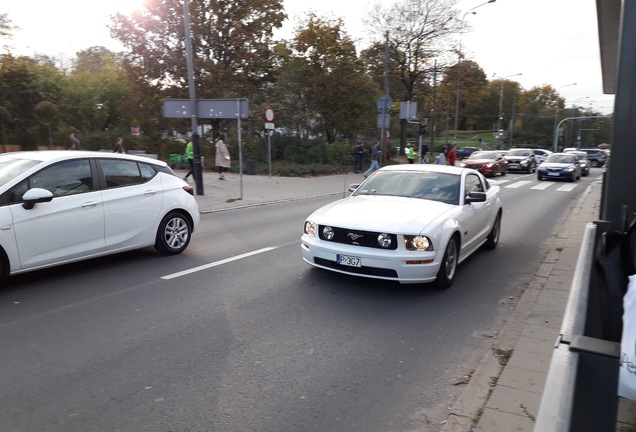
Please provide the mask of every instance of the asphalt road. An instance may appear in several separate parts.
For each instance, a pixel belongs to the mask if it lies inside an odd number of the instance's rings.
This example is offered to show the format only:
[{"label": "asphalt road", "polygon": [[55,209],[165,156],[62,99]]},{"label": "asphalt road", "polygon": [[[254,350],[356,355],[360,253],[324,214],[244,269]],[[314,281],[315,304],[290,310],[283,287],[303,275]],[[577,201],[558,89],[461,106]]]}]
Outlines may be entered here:
[{"label": "asphalt road", "polygon": [[205,215],[189,249],[181,256],[163,257],[149,249],[13,277],[0,292],[0,404],[0,431],[233,431],[366,431],[436,431],[463,387],[456,384],[473,371],[535,272],[566,209],[602,171],[594,169],[592,175],[576,183],[537,182],[535,175],[511,174],[500,178],[506,199],[500,247],[493,251],[481,251],[461,265],[454,287],[443,292],[428,286],[412,286],[348,277],[310,268],[301,259],[299,241],[304,217],[333,198],[312,199]]}]

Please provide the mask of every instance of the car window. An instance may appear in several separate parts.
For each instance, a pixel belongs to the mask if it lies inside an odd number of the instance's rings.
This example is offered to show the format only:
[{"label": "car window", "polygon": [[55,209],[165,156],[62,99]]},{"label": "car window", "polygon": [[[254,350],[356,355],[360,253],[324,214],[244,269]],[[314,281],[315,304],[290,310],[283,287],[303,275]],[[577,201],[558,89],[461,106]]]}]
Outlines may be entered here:
[{"label": "car window", "polygon": [[478,176],[474,174],[469,174],[466,176],[464,189],[465,193],[464,196],[466,196],[471,192],[484,192],[483,186]]},{"label": "car window", "polygon": [[459,202],[459,193],[460,187],[459,176],[454,174],[427,172],[412,172],[378,171],[371,177],[352,194],[356,196],[363,195],[387,195],[414,198],[427,199],[457,205]]},{"label": "car window", "polygon": [[15,202],[21,202],[23,193],[32,188],[41,188],[50,191],[54,197],[58,197],[88,192],[94,190],[92,179],[92,173],[89,160],[85,159],[79,159],[60,163],[47,167],[22,182],[18,186],[14,188],[14,194],[11,200]]},{"label": "car window", "polygon": [[144,183],[156,175],[156,171],[149,165],[133,161],[114,159],[99,159],[106,183],[106,188],[115,188],[140,184]]},{"label": "car window", "polygon": [[509,156],[529,156],[533,153],[529,150],[516,149],[512,149],[506,154]]}]

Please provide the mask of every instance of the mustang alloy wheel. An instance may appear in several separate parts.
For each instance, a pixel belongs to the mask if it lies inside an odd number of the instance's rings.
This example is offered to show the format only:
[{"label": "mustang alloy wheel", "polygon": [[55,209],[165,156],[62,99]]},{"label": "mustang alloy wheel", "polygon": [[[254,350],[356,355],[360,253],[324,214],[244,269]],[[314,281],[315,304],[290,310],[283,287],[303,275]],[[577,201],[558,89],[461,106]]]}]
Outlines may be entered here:
[{"label": "mustang alloy wheel", "polygon": [[496,218],[492,228],[490,232],[484,245],[485,249],[494,249],[497,247],[500,235],[501,227],[501,213],[499,213]]},{"label": "mustang alloy wheel", "polygon": [[454,235],[449,241],[444,254],[435,282],[436,286],[444,289],[448,288],[453,284],[458,264],[459,248],[457,239]]}]

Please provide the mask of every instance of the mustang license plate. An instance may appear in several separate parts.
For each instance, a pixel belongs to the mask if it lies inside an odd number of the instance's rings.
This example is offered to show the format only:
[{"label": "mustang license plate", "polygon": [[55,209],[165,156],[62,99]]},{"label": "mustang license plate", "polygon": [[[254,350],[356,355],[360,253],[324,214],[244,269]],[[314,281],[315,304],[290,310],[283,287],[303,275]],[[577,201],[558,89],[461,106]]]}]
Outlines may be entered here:
[{"label": "mustang license plate", "polygon": [[361,267],[361,259],[360,257],[356,257],[337,254],[336,259],[337,257],[337,262],[342,265],[357,267]]}]

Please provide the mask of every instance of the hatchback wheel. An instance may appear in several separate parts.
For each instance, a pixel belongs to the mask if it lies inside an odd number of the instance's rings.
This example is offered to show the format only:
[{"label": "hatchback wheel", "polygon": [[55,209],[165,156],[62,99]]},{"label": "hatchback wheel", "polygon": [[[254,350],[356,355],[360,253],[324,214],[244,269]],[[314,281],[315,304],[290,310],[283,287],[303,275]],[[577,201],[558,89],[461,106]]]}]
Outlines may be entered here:
[{"label": "hatchback wheel", "polygon": [[599,166],[599,162],[596,160],[591,160],[591,166],[593,167],[597,167]]},{"label": "hatchback wheel", "polygon": [[458,263],[459,249],[457,239],[455,236],[450,239],[443,256],[442,262],[438,271],[436,280],[435,281],[435,285],[439,288],[445,289],[451,287],[454,281]]},{"label": "hatchback wheel", "polygon": [[171,255],[178,254],[185,250],[189,243],[191,238],[192,229],[188,220],[181,214],[177,212],[171,212],[162,219],[157,232],[156,241],[154,246],[157,251],[164,255]]}]

